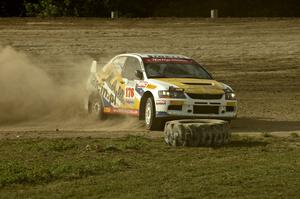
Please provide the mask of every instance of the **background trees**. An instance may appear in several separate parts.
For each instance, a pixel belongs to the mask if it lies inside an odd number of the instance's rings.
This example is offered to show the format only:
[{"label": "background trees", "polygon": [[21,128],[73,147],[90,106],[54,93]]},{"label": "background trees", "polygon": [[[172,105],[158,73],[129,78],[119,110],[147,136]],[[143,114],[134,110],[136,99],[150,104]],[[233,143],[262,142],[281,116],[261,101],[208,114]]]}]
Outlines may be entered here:
[{"label": "background trees", "polygon": [[39,16],[43,17],[56,16],[70,16],[93,17],[108,17],[111,10],[118,10],[120,15],[126,17],[208,17],[210,13],[210,9],[219,9],[219,15],[222,17],[300,17],[300,7],[299,0],[214,0],[146,0],[66,0],[0,0],[0,16]]}]

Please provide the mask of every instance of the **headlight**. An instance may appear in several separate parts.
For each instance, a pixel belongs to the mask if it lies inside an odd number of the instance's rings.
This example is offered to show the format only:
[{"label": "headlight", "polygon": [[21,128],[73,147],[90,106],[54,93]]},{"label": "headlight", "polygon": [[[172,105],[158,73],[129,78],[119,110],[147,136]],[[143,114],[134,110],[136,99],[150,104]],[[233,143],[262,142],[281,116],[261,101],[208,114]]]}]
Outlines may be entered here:
[{"label": "headlight", "polygon": [[236,100],[236,96],[233,89],[229,87],[229,86],[224,84],[225,88],[223,89],[225,93],[225,99],[228,100]]},{"label": "headlight", "polygon": [[185,94],[184,93],[183,89],[176,88],[172,87],[170,87],[169,90],[162,90],[158,91],[158,94],[160,98],[186,98]]},{"label": "headlight", "polygon": [[228,100],[236,100],[236,96],[235,93],[231,92],[229,93],[225,93],[225,99]]}]

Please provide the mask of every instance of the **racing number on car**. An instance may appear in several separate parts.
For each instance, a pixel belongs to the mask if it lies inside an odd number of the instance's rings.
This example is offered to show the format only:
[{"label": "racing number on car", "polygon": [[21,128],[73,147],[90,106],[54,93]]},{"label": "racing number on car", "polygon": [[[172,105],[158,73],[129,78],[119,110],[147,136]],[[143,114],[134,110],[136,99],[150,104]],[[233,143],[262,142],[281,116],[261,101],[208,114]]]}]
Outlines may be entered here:
[{"label": "racing number on car", "polygon": [[133,98],[134,96],[134,88],[126,88],[126,97],[129,98]]}]

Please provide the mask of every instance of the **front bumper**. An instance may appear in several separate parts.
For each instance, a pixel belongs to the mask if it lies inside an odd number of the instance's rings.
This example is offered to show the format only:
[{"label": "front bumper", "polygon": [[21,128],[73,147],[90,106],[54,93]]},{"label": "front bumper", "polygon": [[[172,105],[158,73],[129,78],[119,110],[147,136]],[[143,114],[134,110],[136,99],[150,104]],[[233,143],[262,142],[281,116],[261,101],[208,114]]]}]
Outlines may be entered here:
[{"label": "front bumper", "polygon": [[156,117],[161,118],[204,118],[227,119],[234,119],[237,115],[237,100],[226,100],[223,98],[218,100],[207,100],[185,99],[159,99],[155,100],[156,106]]}]

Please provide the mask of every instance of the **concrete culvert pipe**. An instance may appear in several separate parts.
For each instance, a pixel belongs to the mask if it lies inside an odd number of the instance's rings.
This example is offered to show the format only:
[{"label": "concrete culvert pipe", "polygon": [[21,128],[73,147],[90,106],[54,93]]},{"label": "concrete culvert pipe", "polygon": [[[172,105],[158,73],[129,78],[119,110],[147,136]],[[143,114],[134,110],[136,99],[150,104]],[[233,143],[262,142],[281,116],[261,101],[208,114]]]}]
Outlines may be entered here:
[{"label": "concrete culvert pipe", "polygon": [[229,124],[227,121],[211,119],[186,119],[184,120],[178,120],[170,121],[165,124],[164,134],[164,138],[166,143],[172,146],[189,146],[193,147],[202,146],[216,146],[226,144],[230,142],[231,134],[229,130]]}]

